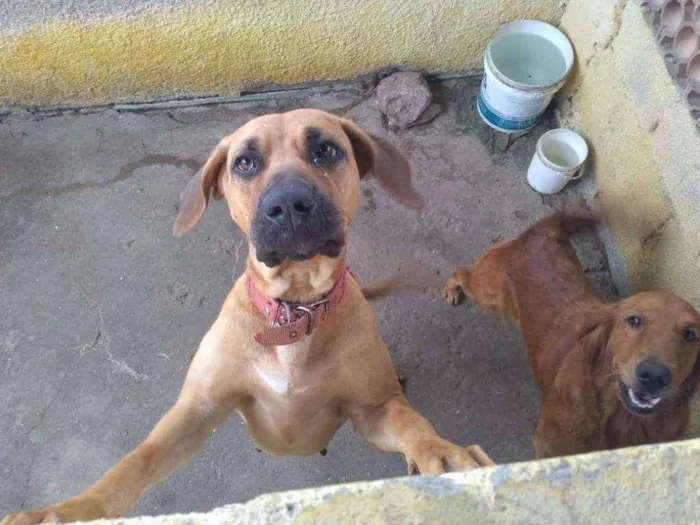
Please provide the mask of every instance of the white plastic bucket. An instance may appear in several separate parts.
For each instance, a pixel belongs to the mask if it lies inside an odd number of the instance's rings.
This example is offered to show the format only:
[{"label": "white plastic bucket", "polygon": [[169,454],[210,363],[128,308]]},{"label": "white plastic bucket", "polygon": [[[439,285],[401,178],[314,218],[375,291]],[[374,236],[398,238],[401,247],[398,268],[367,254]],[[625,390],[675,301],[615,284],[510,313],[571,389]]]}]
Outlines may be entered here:
[{"label": "white plastic bucket", "polygon": [[478,111],[482,119],[492,128],[507,133],[529,130],[536,124],[556,93],[564,83],[573,66],[574,54],[571,44],[565,35],[554,27],[541,21],[523,20],[504,25],[496,33],[489,42],[484,59],[484,74],[477,102]]}]

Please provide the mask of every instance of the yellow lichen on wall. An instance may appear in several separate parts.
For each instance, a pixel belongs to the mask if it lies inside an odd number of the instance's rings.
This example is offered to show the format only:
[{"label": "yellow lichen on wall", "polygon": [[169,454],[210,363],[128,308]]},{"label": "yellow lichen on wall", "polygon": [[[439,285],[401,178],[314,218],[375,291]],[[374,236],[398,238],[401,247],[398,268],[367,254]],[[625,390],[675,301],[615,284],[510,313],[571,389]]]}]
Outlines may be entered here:
[{"label": "yellow lichen on wall", "polygon": [[479,67],[488,38],[501,23],[520,18],[538,18],[557,23],[563,12],[563,3],[555,0],[500,0],[487,3],[475,0],[435,0],[416,2],[412,0],[281,0],[249,1],[194,4],[181,8],[153,9],[89,22],[59,21],[33,27],[20,34],[0,34],[0,103],[41,105],[90,104],[129,100],[147,100],[184,95],[207,95],[229,93],[260,83],[292,84],[310,81],[348,78],[390,65],[422,70],[461,70]]},{"label": "yellow lichen on wall", "polygon": [[561,115],[564,124],[582,132],[590,141],[597,188],[624,260],[631,292],[656,288],[675,292],[700,308],[700,289],[696,285],[700,277],[700,250],[695,248],[700,240],[698,161],[700,157],[700,139],[690,115],[665,68],[663,59],[643,18],[640,6],[631,0],[571,0],[561,25],[576,47],[578,67],[566,90],[571,102],[569,109]]}]

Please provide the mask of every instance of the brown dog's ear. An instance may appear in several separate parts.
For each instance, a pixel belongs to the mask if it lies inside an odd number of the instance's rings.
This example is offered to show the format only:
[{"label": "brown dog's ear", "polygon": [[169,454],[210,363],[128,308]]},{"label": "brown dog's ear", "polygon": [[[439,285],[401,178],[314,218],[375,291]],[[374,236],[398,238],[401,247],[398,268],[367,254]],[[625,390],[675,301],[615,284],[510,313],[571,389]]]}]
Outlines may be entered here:
[{"label": "brown dog's ear", "polygon": [[223,196],[218,184],[218,179],[222,168],[226,161],[228,148],[228,143],[224,140],[219,143],[203,166],[188,183],[180,196],[180,203],[178,215],[172,227],[173,234],[178,237],[188,232],[202,216],[208,204],[210,193],[219,201]]},{"label": "brown dog's ear", "polygon": [[570,312],[564,317],[557,318],[550,331],[553,335],[550,342],[552,346],[551,355],[567,355],[573,348],[578,347],[580,351],[578,360],[589,368],[595,366],[606,346],[611,333],[614,320],[614,307],[607,305],[596,305],[586,306],[582,305],[579,309]]},{"label": "brown dog's ear", "polygon": [[597,308],[595,313],[586,319],[586,321],[581,327],[580,344],[590,366],[595,367],[606,347],[612,331],[614,320],[614,307],[610,306],[606,306]]},{"label": "brown dog's ear", "polygon": [[352,121],[341,119],[341,124],[351,143],[360,174],[361,180],[373,174],[383,188],[398,202],[414,209],[419,209],[424,206],[424,198],[413,188],[411,178],[411,166],[405,155],[395,146],[384,139],[368,134]]},{"label": "brown dog's ear", "polygon": [[[577,403],[591,395],[590,383],[597,377],[594,373],[602,362],[601,358],[607,346],[612,330],[614,320],[612,307],[600,305],[592,305],[592,307],[583,306],[580,310],[575,311],[563,318],[557,318],[552,329],[551,350],[548,355],[555,356],[562,356],[561,364],[554,373],[554,384],[565,393],[571,403]],[[602,374],[603,378],[608,374]]]}]

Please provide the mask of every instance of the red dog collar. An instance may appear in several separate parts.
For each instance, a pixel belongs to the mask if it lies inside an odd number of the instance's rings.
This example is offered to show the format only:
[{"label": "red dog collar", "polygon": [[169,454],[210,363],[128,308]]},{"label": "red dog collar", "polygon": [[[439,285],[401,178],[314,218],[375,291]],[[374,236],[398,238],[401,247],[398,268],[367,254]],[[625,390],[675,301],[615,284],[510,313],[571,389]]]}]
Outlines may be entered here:
[{"label": "red dog collar", "polygon": [[328,294],[322,299],[313,303],[303,303],[289,302],[268,298],[257,289],[252,281],[251,277],[247,274],[246,285],[248,295],[259,312],[271,322],[272,326],[254,334],[255,341],[264,346],[277,345],[287,345],[300,340],[303,336],[312,334],[318,324],[326,321],[341,301],[345,291],[347,274],[353,272],[346,266],[339,279]]}]

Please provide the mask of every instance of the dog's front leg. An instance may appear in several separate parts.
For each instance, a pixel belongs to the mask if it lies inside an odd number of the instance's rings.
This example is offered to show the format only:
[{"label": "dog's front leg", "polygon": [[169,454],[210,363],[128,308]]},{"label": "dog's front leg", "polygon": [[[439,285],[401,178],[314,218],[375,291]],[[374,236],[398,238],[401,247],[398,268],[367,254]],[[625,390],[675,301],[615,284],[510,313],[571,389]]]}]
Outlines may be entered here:
[{"label": "dog's front leg", "polygon": [[109,470],[91,487],[74,497],[38,510],[13,514],[0,521],[0,525],[31,525],[44,522],[72,522],[117,517],[134,507],[142,494],[186,463],[189,458],[199,450],[213,430],[226,419],[236,407],[239,397],[232,395],[230,391],[223,392],[214,390],[211,385],[217,385],[216,377],[205,377],[193,362],[178,400],[158,423],[147,438],[137,448],[127,455]]},{"label": "dog's front leg", "polygon": [[382,405],[369,407],[355,406],[350,408],[350,416],[354,425],[363,437],[382,450],[403,453],[407,461],[409,473],[436,474],[452,471],[461,471],[494,464],[479,446],[459,447],[439,437],[430,423],[411,407],[403,395],[397,394]]},{"label": "dog's front leg", "polygon": [[533,445],[536,459],[542,459],[580,454],[608,448],[605,432],[600,430],[604,426],[591,411],[581,410],[580,407],[591,406],[583,403],[574,405],[562,398],[561,394],[556,391],[550,391],[544,399],[540,412],[540,417],[533,438]]}]

